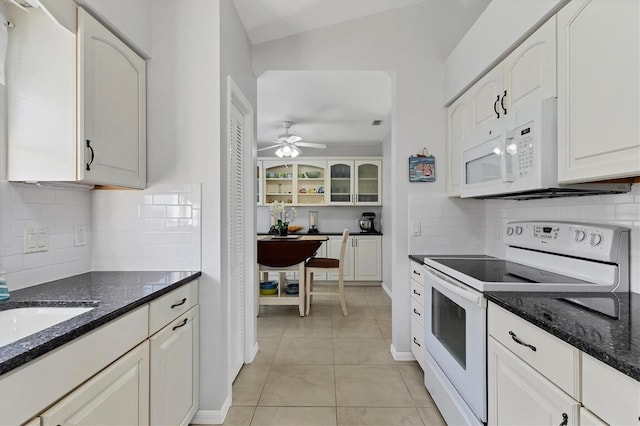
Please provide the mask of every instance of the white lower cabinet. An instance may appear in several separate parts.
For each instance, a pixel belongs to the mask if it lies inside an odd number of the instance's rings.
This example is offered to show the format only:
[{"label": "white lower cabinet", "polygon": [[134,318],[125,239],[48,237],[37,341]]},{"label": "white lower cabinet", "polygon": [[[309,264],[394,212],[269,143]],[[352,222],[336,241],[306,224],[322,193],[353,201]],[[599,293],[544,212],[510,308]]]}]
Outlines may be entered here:
[{"label": "white lower cabinet", "polygon": [[151,402],[150,425],[188,425],[191,419],[197,410],[199,395],[199,314],[197,305],[173,321],[150,338],[151,350],[150,380],[151,384],[150,398]]},{"label": "white lower cabinet", "polygon": [[[344,281],[382,281],[382,276],[381,266],[382,262],[382,237],[378,235],[365,236],[359,235],[349,236],[345,250],[344,271]],[[331,236],[327,242],[327,257],[334,258],[340,258],[341,243],[342,236]],[[328,280],[338,280],[337,273],[326,274]]]},{"label": "white lower cabinet", "polygon": [[489,425],[579,425],[578,416],[580,404],[491,337],[488,338],[488,397]]},{"label": "white lower cabinet", "polygon": [[144,425],[149,424],[149,343],[145,341],[122,357],[41,415],[41,426],[78,425],[104,426],[121,425]]},{"label": "white lower cabinet", "polygon": [[414,261],[410,261],[410,280],[411,296],[410,300],[411,318],[411,351],[414,356],[421,367],[425,370],[426,355],[425,353],[426,349],[424,343],[425,338],[424,325],[424,286],[422,273],[422,265]]}]

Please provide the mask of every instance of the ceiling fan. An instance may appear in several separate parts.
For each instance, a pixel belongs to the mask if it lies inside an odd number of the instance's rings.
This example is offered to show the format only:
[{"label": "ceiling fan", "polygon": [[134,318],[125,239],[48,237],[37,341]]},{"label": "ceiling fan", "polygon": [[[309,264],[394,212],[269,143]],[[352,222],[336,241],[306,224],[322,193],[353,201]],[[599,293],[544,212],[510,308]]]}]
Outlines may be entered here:
[{"label": "ceiling fan", "polygon": [[302,138],[296,135],[289,133],[289,129],[294,123],[290,121],[283,121],[283,133],[280,134],[274,142],[275,144],[271,146],[259,149],[257,150],[260,151],[267,150],[273,148],[278,147],[275,153],[280,158],[289,156],[293,158],[297,157],[301,152],[300,147],[307,147],[325,149],[326,145],[325,144],[306,142],[302,142]]}]

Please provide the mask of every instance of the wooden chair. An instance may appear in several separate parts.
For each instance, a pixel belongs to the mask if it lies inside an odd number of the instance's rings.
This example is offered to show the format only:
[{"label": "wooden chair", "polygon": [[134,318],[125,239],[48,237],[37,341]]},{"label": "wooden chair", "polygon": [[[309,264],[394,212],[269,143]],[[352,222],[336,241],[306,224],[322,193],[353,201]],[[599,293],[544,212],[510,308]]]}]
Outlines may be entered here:
[{"label": "wooden chair", "polygon": [[[347,241],[350,232],[345,228],[343,232],[339,259],[331,258],[319,258],[315,257],[308,260],[305,265],[306,279],[306,315],[309,315],[311,300],[313,294],[324,295],[334,295],[339,296],[344,317],[348,315],[347,310],[344,288],[344,261]],[[329,273],[334,272],[338,272],[338,285],[320,285],[334,291],[313,291],[313,273],[325,273]]]}]

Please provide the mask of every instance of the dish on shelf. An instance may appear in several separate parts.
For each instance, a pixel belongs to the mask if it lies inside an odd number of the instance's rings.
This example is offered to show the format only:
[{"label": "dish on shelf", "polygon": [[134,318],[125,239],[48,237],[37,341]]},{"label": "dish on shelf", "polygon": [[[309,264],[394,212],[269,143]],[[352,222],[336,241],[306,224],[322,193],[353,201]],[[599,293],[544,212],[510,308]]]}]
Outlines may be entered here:
[{"label": "dish on shelf", "polygon": [[277,288],[272,288],[274,289],[261,289],[260,292],[261,295],[273,295],[277,293]]},{"label": "dish on shelf", "polygon": [[268,281],[260,283],[260,289],[275,289],[277,286],[277,282],[275,281]]},{"label": "dish on shelf", "polygon": [[286,288],[285,286],[285,293],[290,295],[294,295],[299,294],[299,288],[297,287],[291,287],[287,286]]},{"label": "dish on shelf", "polygon": [[317,171],[314,171],[310,172],[305,172],[306,177],[309,178],[319,178],[321,173],[322,172]]}]

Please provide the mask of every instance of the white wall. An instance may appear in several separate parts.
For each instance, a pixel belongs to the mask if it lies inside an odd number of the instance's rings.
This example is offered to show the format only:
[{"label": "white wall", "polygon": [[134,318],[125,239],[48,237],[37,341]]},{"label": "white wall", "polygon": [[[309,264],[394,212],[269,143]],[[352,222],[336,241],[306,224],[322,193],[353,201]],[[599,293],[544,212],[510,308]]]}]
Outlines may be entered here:
[{"label": "white wall", "polygon": [[521,42],[569,0],[492,0],[491,2],[462,39],[449,55],[445,62],[445,71],[443,104],[448,105],[460,94],[480,77],[506,56],[507,52]]},{"label": "white wall", "polygon": [[443,168],[446,156],[445,141],[445,115],[442,106],[442,93],[443,70],[437,47],[429,28],[439,27],[425,4],[419,4],[366,18],[254,46],[253,51],[253,65],[257,74],[267,70],[380,70],[390,72],[394,79],[394,104],[391,147],[384,161],[390,172],[390,179],[385,179],[385,193],[389,192],[391,198],[386,200],[391,208],[391,215],[385,214],[385,250],[392,266],[390,275],[385,274],[385,281],[393,282],[393,344],[396,351],[409,353],[409,286],[407,273],[409,248],[408,229],[406,219],[409,193],[444,193],[446,183],[442,177],[434,183],[408,184],[408,157],[426,146],[436,157],[439,165]]},{"label": "white wall", "polygon": [[220,193],[224,183],[221,178],[220,137],[220,17],[219,2],[212,0],[154,0],[151,7],[152,59],[148,61],[148,160],[148,180],[150,185],[178,183],[202,184],[202,231],[201,263],[202,275],[200,281],[201,385],[200,404],[202,410],[219,410],[227,399],[226,348],[219,343],[226,341],[226,316],[221,277],[221,242],[220,238],[221,220]]},{"label": "white wall", "polygon": [[570,197],[559,199],[531,200],[526,201],[486,200],[486,244],[487,254],[502,257],[505,253],[505,247],[497,236],[504,234],[504,224],[508,221],[524,219],[550,219],[609,224],[623,226],[631,228],[631,290],[636,293],[640,293],[640,185],[634,184],[630,193],[625,194],[579,197]]}]

